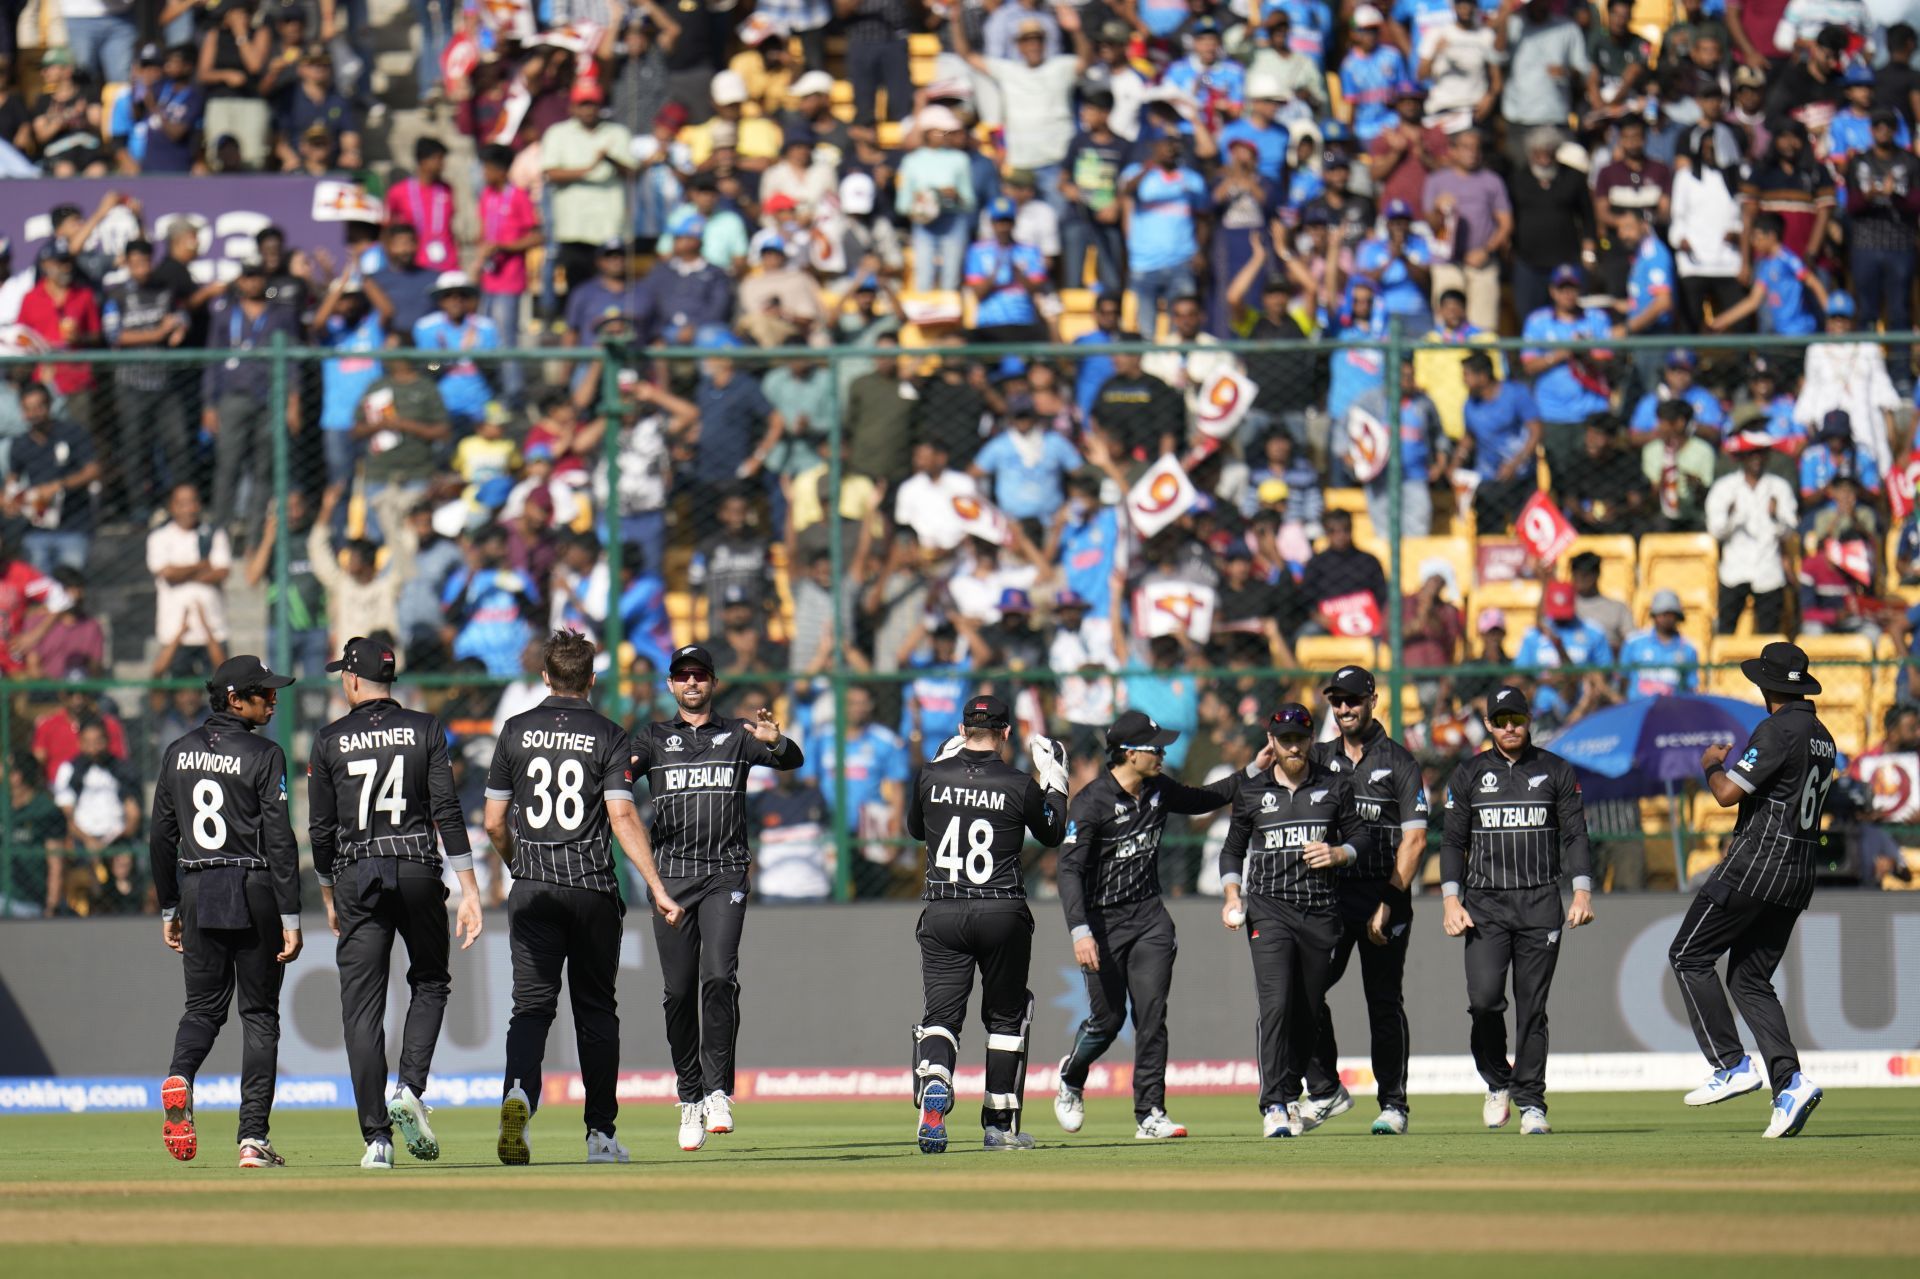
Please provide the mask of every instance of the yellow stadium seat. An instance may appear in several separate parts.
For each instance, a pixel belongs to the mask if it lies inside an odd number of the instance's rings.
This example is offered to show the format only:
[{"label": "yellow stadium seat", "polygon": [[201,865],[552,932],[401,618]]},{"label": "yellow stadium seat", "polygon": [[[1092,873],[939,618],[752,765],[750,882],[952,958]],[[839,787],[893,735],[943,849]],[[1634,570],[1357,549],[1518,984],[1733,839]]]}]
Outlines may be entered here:
[{"label": "yellow stadium seat", "polygon": [[1058,290],[1057,296],[1065,313],[1092,315],[1098,294],[1094,290],[1085,288],[1065,288]]},{"label": "yellow stadium seat", "polygon": [[1421,573],[1421,566],[1435,559],[1444,561],[1453,569],[1461,595],[1471,592],[1475,578],[1475,548],[1471,539],[1453,537],[1426,536],[1401,538],[1401,586],[1403,591],[1410,594],[1418,591],[1424,584]]},{"label": "yellow stadium seat", "polygon": [[900,122],[883,120],[877,124],[877,144],[884,149],[892,150],[901,148],[904,135],[904,127]]},{"label": "yellow stadium seat", "polygon": [[850,102],[845,103],[838,103],[830,105],[830,114],[836,119],[843,123],[850,124],[854,123],[856,114],[856,107]]},{"label": "yellow stadium seat", "polygon": [[1873,692],[1870,710],[1870,723],[1876,731],[1885,712],[1897,699],[1900,668],[1904,655],[1897,640],[1891,634],[1881,634],[1875,649],[1876,665],[1873,677]]},{"label": "yellow stadium seat", "polygon": [[934,81],[937,76],[937,60],[930,58],[909,57],[909,74],[910,82],[916,89],[924,87]]},{"label": "yellow stadium seat", "polygon": [[[123,83],[108,83],[101,86],[100,106],[103,137],[110,141],[114,110],[119,98],[128,92],[130,86]],[[12,139],[8,138],[4,140],[11,143]]]},{"label": "yellow stadium seat", "polygon": [[941,52],[941,39],[937,33],[916,33],[908,35],[908,51],[910,57],[927,58],[937,57]]},{"label": "yellow stadium seat", "polygon": [[1622,601],[1632,600],[1637,583],[1637,550],[1634,538],[1624,535],[1578,537],[1561,560],[1562,577],[1571,572],[1565,568],[1574,556],[1584,553],[1593,553],[1601,558],[1600,590],[1603,595]]},{"label": "yellow stadium seat", "polygon": [[1722,808],[1713,796],[1701,788],[1693,793],[1689,816],[1689,827],[1695,835],[1721,836],[1729,833],[1733,830],[1737,817],[1737,808]]},{"label": "yellow stadium seat", "polygon": [[1098,323],[1091,314],[1073,312],[1069,311],[1061,315],[1057,320],[1058,340],[1062,343],[1072,343],[1085,334],[1095,331]]},{"label": "yellow stadium seat", "polygon": [[1759,693],[1740,671],[1737,665],[1742,661],[1759,656],[1766,644],[1786,639],[1784,635],[1744,636],[1715,636],[1709,649],[1708,661],[1715,669],[1703,673],[1702,691],[1752,702],[1760,701]]},{"label": "yellow stadium seat", "polygon": [[1326,511],[1341,510],[1355,513],[1357,523],[1359,519],[1368,515],[1364,488],[1329,488],[1324,491],[1325,507]]},{"label": "yellow stadium seat", "polygon": [[1721,850],[1716,847],[1690,850],[1687,856],[1687,885],[1693,885],[1723,859]]},{"label": "yellow stadium seat", "polygon": [[665,600],[668,616],[676,646],[690,644],[696,641],[694,614],[695,610],[693,597],[687,591],[668,591]]},{"label": "yellow stadium seat", "polygon": [[1699,587],[1714,593],[1717,586],[1717,543],[1707,534],[1668,533],[1642,535],[1639,549],[1639,581],[1679,590],[1685,587]]},{"label": "yellow stadium seat", "polygon": [[1133,290],[1129,289],[1122,293],[1121,329],[1125,332],[1138,332],[1138,319],[1137,296]]},{"label": "yellow stadium seat", "polygon": [[1506,615],[1509,652],[1517,651],[1520,639],[1536,625],[1540,607],[1541,585],[1531,580],[1514,581],[1489,583],[1474,589],[1465,616],[1469,624],[1477,628],[1477,618],[1480,611],[1489,607],[1501,609]]},{"label": "yellow stadium seat", "polygon": [[1872,668],[1867,665],[1874,657],[1873,641],[1863,635],[1800,636],[1797,642],[1807,654],[1814,674],[1822,686],[1821,704],[1823,712],[1830,698],[1865,707],[1872,699]]},{"label": "yellow stadium seat", "polygon": [[1297,660],[1301,667],[1311,672],[1329,672],[1341,666],[1352,664],[1373,667],[1376,662],[1376,644],[1372,639],[1329,636],[1306,636],[1298,639],[1293,646]]},{"label": "yellow stadium seat", "polygon": [[1411,681],[1402,686],[1400,702],[1403,726],[1411,726],[1424,722],[1425,709],[1421,703],[1416,688]]}]

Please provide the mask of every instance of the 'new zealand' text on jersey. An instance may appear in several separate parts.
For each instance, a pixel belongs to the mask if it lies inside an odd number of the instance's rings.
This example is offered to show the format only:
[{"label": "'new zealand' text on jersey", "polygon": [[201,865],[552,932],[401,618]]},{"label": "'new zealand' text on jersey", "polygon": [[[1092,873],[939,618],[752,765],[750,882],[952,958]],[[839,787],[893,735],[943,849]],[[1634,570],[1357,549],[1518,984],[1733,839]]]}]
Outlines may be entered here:
[{"label": "'new zealand' text on jersey", "polygon": [[928,853],[927,878],[922,900],[979,899],[1023,899],[1026,895],[1020,856],[1028,832],[1045,847],[1059,847],[1064,837],[1067,819],[1065,795],[1045,793],[1033,778],[1009,766],[995,752],[963,750],[950,758],[930,764],[921,771],[908,805],[907,830],[912,839],[926,842]]},{"label": "'new zealand' text on jersey", "polygon": [[1305,906],[1332,906],[1336,900],[1334,868],[1316,869],[1305,864],[1303,849],[1317,842],[1337,848],[1350,845],[1362,860],[1373,854],[1373,836],[1354,806],[1350,779],[1311,763],[1300,786],[1291,789],[1276,777],[1277,770],[1266,770],[1253,777],[1239,779],[1226,839],[1219,858],[1222,883],[1240,883],[1244,893],[1284,900]]},{"label": "'new zealand' text on jersey", "polygon": [[1456,767],[1446,791],[1442,871],[1443,882],[1484,889],[1516,889],[1557,883],[1564,868],[1581,888],[1591,876],[1592,864],[1583,800],[1573,767],[1563,758],[1530,745],[1512,762],[1491,748]]},{"label": "'new zealand' text on jersey", "polygon": [[161,759],[150,826],[150,860],[160,908],[171,913],[180,901],[179,872],[229,866],[270,872],[283,927],[299,927],[298,853],[290,822],[285,758],[277,743],[254,734],[252,724],[224,710],[167,747]]},{"label": "'new zealand' text on jersey", "polygon": [[1059,860],[1060,897],[1070,929],[1085,927],[1087,910],[1156,898],[1163,892],[1158,867],[1160,845],[1170,814],[1195,815],[1214,811],[1232,800],[1240,774],[1233,774],[1204,788],[1191,788],[1163,775],[1146,778],[1139,797],[1123,789],[1110,771],[1104,771],[1073,797]]},{"label": "'new zealand' text on jersey", "polygon": [[668,878],[692,877],[745,866],[749,856],[745,793],[750,768],[757,765],[786,770],[798,768],[804,760],[800,746],[787,737],[770,747],[753,736],[749,722],[742,720],[716,720],[695,727],[680,718],[651,725],[631,739],[634,781],[644,776],[649,783],[653,812],[650,834],[660,874]]},{"label": "'new zealand' text on jersey", "polygon": [[529,879],[619,896],[612,858],[612,835],[606,803],[633,803],[631,757],[627,734],[583,699],[551,695],[536,707],[510,719],[499,736],[485,789],[488,800],[510,800],[509,825],[516,846],[511,870],[516,879]]},{"label": "'new zealand' text on jersey", "polygon": [[1309,757],[1328,771],[1350,779],[1355,807],[1373,837],[1373,848],[1352,865],[1339,868],[1340,877],[1384,880],[1393,874],[1402,832],[1428,828],[1430,808],[1420,766],[1409,751],[1389,736],[1382,724],[1371,722],[1363,741],[1362,757],[1357,762],[1348,757],[1341,739],[1314,744]]},{"label": "'new zealand' text on jersey", "polygon": [[1782,706],[1756,727],[1743,754],[1725,772],[1745,793],[1724,859],[1711,871],[1711,877],[1742,893],[1785,907],[1806,909],[1813,893],[1822,815],[1835,764],[1835,743],[1808,700],[1795,700]]},{"label": "'new zealand' text on jersey", "polygon": [[391,857],[439,868],[444,844],[446,865],[457,871],[473,867],[469,836],[453,781],[445,730],[436,717],[383,698],[360,703],[314,737],[308,764],[310,842],[316,874],[323,885],[330,885],[340,864],[373,857]]}]

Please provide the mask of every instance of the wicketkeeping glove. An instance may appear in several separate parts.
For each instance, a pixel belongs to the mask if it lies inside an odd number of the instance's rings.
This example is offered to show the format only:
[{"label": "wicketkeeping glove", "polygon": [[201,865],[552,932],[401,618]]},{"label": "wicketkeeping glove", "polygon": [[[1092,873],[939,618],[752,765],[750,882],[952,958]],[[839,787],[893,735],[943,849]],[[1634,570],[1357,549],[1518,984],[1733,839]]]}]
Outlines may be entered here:
[{"label": "wicketkeeping glove", "polygon": [[1033,775],[1044,791],[1066,793],[1068,789],[1067,753],[1064,745],[1043,736],[1035,736],[1030,741],[1030,752],[1033,764]]}]

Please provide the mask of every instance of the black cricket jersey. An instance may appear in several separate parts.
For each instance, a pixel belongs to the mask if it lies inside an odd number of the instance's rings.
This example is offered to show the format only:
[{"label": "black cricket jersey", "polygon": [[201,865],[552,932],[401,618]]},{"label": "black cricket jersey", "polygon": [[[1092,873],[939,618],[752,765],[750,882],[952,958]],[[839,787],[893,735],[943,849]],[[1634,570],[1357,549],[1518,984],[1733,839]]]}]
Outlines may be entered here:
[{"label": "black cricket jersey", "polygon": [[1556,884],[1564,870],[1572,875],[1575,889],[1591,888],[1592,860],[1583,800],[1574,769],[1564,758],[1529,744],[1516,761],[1491,748],[1458,765],[1447,782],[1441,876],[1445,885],[1501,890]]},{"label": "black cricket jersey", "polygon": [[750,855],[745,793],[750,768],[759,765],[786,771],[798,768],[805,758],[799,745],[787,736],[771,747],[755,738],[747,720],[718,718],[696,727],[680,718],[650,725],[631,739],[632,770],[636,784],[643,775],[649,783],[653,812],[650,834],[656,863],[663,878],[682,878],[746,867]]},{"label": "black cricket jersey", "polygon": [[1395,869],[1401,833],[1429,827],[1430,807],[1420,766],[1406,748],[1391,738],[1379,721],[1372,721],[1362,737],[1362,756],[1357,762],[1348,757],[1341,739],[1315,743],[1310,749],[1310,758],[1331,772],[1349,778],[1356,810],[1373,835],[1373,848],[1352,865],[1339,868],[1341,878],[1387,879]]},{"label": "black cricket jersey", "polygon": [[364,858],[390,857],[440,868],[444,845],[446,866],[457,871],[473,868],[468,830],[453,781],[445,729],[434,715],[402,707],[390,698],[363,701],[314,736],[308,766],[310,846],[318,882],[331,886],[338,866]]},{"label": "black cricket jersey", "polygon": [[1043,792],[1036,780],[1005,763],[995,751],[962,750],[947,760],[929,763],[920,773],[908,804],[907,829],[910,836],[929,845],[924,900],[985,899],[1024,899],[1026,894],[1020,856],[1028,832],[1045,847],[1059,848],[1066,832],[1067,806],[1065,794]]},{"label": "black cricket jersey", "polygon": [[1087,910],[1151,899],[1163,893],[1159,872],[1159,850],[1169,815],[1203,815],[1232,801],[1240,778],[1238,772],[1202,788],[1189,787],[1163,775],[1147,778],[1137,798],[1120,785],[1108,769],[1073,796],[1058,865],[1059,891],[1067,922],[1076,937],[1087,934]]},{"label": "black cricket jersey", "polygon": [[630,748],[626,732],[579,697],[549,696],[539,705],[510,719],[499,736],[486,784],[486,799],[510,801],[509,826],[516,846],[511,868],[513,877],[600,892],[619,897],[612,853],[613,839],[606,804],[633,802]]},{"label": "black cricket jersey", "polygon": [[286,759],[277,743],[255,734],[253,724],[222,710],[166,748],[161,758],[150,823],[150,863],[162,915],[170,919],[180,903],[179,873],[226,866],[269,872],[283,929],[299,929],[298,847],[290,824]]},{"label": "black cricket jersey", "polygon": [[1352,847],[1361,860],[1372,854],[1374,837],[1354,806],[1351,779],[1313,763],[1310,756],[1307,772],[1296,789],[1279,781],[1277,767],[1239,781],[1220,862],[1222,883],[1241,883],[1243,893],[1280,899],[1311,907],[1332,906],[1336,899],[1336,868],[1316,869],[1305,864],[1302,849],[1313,843]]},{"label": "black cricket jersey", "polygon": [[1746,793],[1739,805],[1735,829],[1724,857],[1709,875],[1731,888],[1764,901],[1801,910],[1810,904],[1816,875],[1815,864],[1821,845],[1821,820],[1836,761],[1835,744],[1810,701],[1797,699],[1782,706],[1757,725],[1741,758],[1724,771]]}]

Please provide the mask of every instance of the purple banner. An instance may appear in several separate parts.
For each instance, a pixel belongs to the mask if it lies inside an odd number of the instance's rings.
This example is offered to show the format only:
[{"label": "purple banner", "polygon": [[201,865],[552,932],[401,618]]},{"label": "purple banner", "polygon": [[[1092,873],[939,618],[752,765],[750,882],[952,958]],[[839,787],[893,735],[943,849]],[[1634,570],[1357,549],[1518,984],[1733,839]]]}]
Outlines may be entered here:
[{"label": "purple banner", "polygon": [[316,179],[297,176],[244,175],[76,179],[44,179],[3,183],[7,198],[0,201],[0,234],[12,236],[16,268],[30,264],[40,247],[52,237],[50,214],[57,205],[72,204],[89,217],[106,195],[117,192],[137,200],[142,209],[139,220],[126,208],[115,209],[103,220],[88,247],[118,255],[143,230],[158,248],[175,219],[186,218],[200,234],[200,258],[194,274],[204,282],[235,277],[241,260],[255,251],[255,235],[270,224],[284,228],[289,252],[325,250],[337,266],[344,266],[344,223],[314,218]]}]

